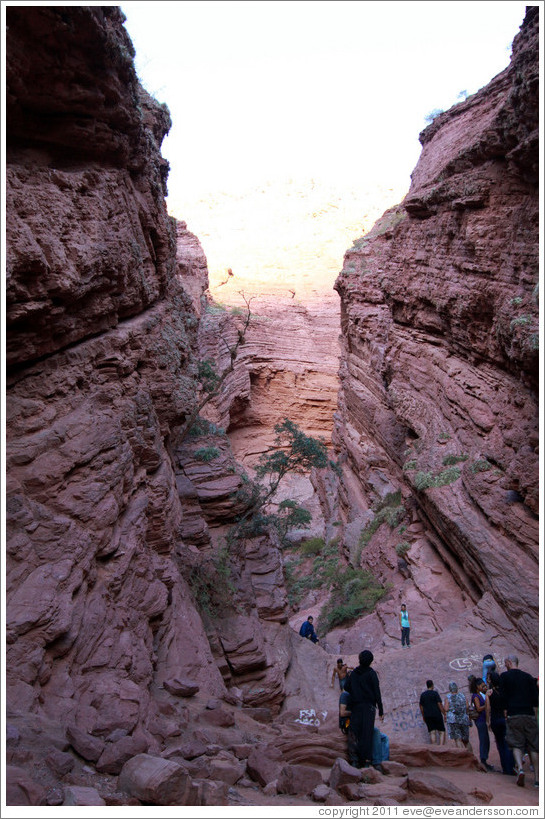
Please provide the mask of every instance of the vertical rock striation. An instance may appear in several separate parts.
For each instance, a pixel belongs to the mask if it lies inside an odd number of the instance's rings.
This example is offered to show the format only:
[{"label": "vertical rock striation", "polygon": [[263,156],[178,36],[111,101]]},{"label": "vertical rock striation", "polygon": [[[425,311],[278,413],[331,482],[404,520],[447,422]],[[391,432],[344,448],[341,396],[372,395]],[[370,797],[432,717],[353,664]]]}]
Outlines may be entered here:
[{"label": "vertical rock striation", "polygon": [[538,9],[530,7],[514,43],[510,66],[476,94],[436,118],[421,134],[422,154],[412,176],[411,189],[401,204],[387,212],[345,255],[344,266],[335,285],[341,297],[342,347],[341,384],[335,440],[345,456],[344,502],[346,523],[351,521],[349,503],[356,495],[367,504],[398,488],[414,496],[437,550],[463,589],[476,601],[488,590],[535,652],[538,639],[538,176]]}]

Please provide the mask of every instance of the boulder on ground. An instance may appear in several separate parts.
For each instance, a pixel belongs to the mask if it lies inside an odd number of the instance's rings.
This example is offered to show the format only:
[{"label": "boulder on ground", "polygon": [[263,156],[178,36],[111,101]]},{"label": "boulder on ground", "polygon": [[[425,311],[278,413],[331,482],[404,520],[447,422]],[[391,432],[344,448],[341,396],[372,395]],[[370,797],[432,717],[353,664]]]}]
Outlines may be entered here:
[{"label": "boulder on ground", "polygon": [[269,745],[261,744],[254,747],[250,753],[247,760],[247,771],[249,776],[263,787],[273,780],[277,779],[284,764],[282,755],[279,750]]},{"label": "boulder on ground", "polygon": [[35,805],[42,805],[46,803],[46,792],[44,788],[33,780],[26,771],[16,766],[11,765],[7,765],[5,769],[6,777],[6,805],[11,806],[24,805],[22,806]]},{"label": "boulder on ground", "polygon": [[345,759],[338,757],[332,767],[329,780],[329,785],[333,790],[338,791],[340,786],[346,784],[358,783],[361,781],[362,775],[360,770],[350,765]]},{"label": "boulder on ground", "polygon": [[[204,780],[198,783],[200,788],[199,799],[199,804],[203,806],[225,806],[229,804],[229,786],[224,782]],[[188,802],[188,804],[196,804],[193,802]]]},{"label": "boulder on ground", "polygon": [[466,805],[470,803],[467,794],[447,779],[438,775],[427,772],[420,771],[410,772],[407,782],[410,793],[419,797],[424,797],[428,802],[431,798],[434,804],[449,805]]},{"label": "boulder on ground", "polygon": [[131,758],[139,754],[147,752],[149,745],[148,741],[142,733],[131,736],[126,736],[113,743],[107,743],[104,750],[96,764],[97,771],[110,774],[117,775],[121,772],[124,764]]},{"label": "boulder on ground", "polygon": [[311,796],[314,802],[325,802],[328,797],[332,794],[335,793],[329,786],[324,783],[317,785],[312,792]]},{"label": "boulder on ground", "polygon": [[190,697],[195,695],[200,689],[199,685],[187,678],[180,678],[176,677],[163,682],[164,689],[175,696],[182,697]]},{"label": "boulder on ground", "polygon": [[384,774],[388,776],[394,776],[399,777],[408,775],[408,770],[405,764],[393,761],[383,761],[381,764]]},{"label": "boulder on ground", "polygon": [[104,741],[75,726],[68,726],[66,732],[67,738],[70,744],[76,752],[87,761],[96,762],[104,751],[105,745]]},{"label": "boulder on ground", "polygon": [[207,709],[202,712],[199,716],[199,720],[211,725],[219,727],[232,727],[235,723],[235,718],[232,712],[224,710],[220,707],[209,708],[207,705]]},{"label": "boulder on ground", "polygon": [[237,781],[241,779],[246,770],[246,763],[240,761],[230,754],[223,752],[221,754],[213,758],[210,763],[210,779],[224,782],[230,786],[234,785]]},{"label": "boulder on ground", "polygon": [[174,762],[146,754],[139,754],[125,763],[120,774],[118,782],[118,788],[145,803],[156,805],[184,805],[188,804],[191,781],[186,769]]},{"label": "boulder on ground", "polygon": [[294,765],[288,764],[283,767],[277,781],[277,792],[292,795],[309,795],[318,785],[322,783],[322,777],[319,771],[312,767],[304,765]]},{"label": "boulder on ground", "polygon": [[64,799],[63,806],[105,806],[105,802],[95,788],[71,785],[65,787],[64,794]]},{"label": "boulder on ground", "polygon": [[63,752],[56,749],[52,749],[45,758],[46,763],[53,773],[60,778],[62,777],[72,770],[74,763],[74,757],[69,753]]}]

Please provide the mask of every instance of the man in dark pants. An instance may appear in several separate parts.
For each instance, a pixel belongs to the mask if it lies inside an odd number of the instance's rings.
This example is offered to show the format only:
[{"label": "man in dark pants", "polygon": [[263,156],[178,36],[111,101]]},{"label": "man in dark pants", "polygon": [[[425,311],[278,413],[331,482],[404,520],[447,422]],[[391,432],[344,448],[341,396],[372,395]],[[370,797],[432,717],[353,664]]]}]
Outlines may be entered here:
[{"label": "man in dark pants", "polygon": [[374,658],[370,651],[364,650],[359,655],[359,666],[348,676],[344,690],[349,693],[351,700],[351,728],[356,738],[360,767],[367,767],[372,764],[373,754],[372,750],[375,715],[377,705],[380,719],[383,719],[383,707],[378,677],[371,665]]},{"label": "man in dark pants", "polygon": [[434,688],[434,684],[432,680],[426,680],[427,689],[421,694],[419,703],[422,716],[429,733],[431,743],[440,744],[444,744],[446,738],[444,721],[445,711],[439,694]]},{"label": "man in dark pants", "polygon": [[505,660],[506,671],[500,675],[499,687],[500,695],[505,705],[505,712],[507,727],[505,739],[508,745],[512,750],[517,770],[516,785],[524,787],[523,755],[526,750],[529,754],[534,770],[535,781],[534,786],[539,788],[539,734],[536,714],[539,703],[537,680],[529,674],[518,669],[518,657],[514,655],[508,655]]}]

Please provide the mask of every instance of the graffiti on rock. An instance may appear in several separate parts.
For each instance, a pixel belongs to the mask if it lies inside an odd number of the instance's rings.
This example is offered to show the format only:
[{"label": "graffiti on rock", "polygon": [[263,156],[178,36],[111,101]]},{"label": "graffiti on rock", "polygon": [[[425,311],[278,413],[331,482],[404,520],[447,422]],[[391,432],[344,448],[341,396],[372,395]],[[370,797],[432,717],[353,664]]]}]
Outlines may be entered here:
[{"label": "graffiti on rock", "polygon": [[[319,717],[314,708],[308,709],[300,709],[300,716],[294,720],[297,723],[307,725],[320,726],[321,722]],[[318,713],[321,715],[322,720],[325,721],[328,713],[327,711],[322,711]]]}]

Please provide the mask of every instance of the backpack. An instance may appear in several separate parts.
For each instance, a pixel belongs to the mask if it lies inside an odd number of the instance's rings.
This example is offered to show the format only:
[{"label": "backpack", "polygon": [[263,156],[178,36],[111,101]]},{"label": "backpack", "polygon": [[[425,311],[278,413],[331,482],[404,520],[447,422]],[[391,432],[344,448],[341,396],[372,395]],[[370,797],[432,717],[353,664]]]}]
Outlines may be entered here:
[{"label": "backpack", "polygon": [[476,706],[472,700],[470,704],[469,703],[468,713],[470,720],[475,721],[477,720],[481,713],[477,710]]},{"label": "backpack", "polygon": [[340,729],[344,734],[348,734],[348,731],[350,723],[350,717],[348,716],[339,716],[339,727]]}]

